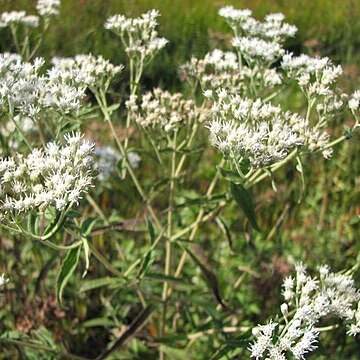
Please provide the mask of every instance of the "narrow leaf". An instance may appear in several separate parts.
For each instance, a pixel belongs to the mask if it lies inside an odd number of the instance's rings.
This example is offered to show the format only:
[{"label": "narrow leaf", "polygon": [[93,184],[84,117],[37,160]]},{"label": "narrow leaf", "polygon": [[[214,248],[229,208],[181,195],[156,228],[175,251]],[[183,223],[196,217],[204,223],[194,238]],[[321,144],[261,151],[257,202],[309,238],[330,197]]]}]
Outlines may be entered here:
[{"label": "narrow leaf", "polygon": [[90,235],[94,226],[98,220],[98,218],[92,217],[88,217],[82,222],[81,227],[81,232],[85,237],[89,235]]},{"label": "narrow leaf", "polygon": [[88,241],[85,237],[82,237],[82,240],[85,257],[85,269],[82,275],[83,279],[85,277],[88,271],[90,263],[89,259],[90,257],[90,250],[89,246]]},{"label": "narrow leaf", "polygon": [[86,321],[82,323],[82,326],[86,328],[97,327],[115,327],[116,325],[116,323],[112,320],[107,318],[99,317],[101,318],[96,318]]},{"label": "narrow leaf", "polygon": [[154,227],[150,219],[147,216],[147,225],[149,234],[150,236],[151,244],[152,246],[154,242],[156,237]]},{"label": "narrow leaf", "polygon": [[243,181],[243,180],[239,175],[237,172],[217,166],[217,169],[222,177],[228,181],[238,183]]},{"label": "narrow leaf", "polygon": [[229,229],[227,225],[223,219],[219,217],[215,217],[217,218],[215,219],[217,224],[226,237],[228,241],[230,249],[233,250],[233,246],[232,237]]},{"label": "narrow leaf", "polygon": [[108,359],[109,355],[116,351],[122,346],[140,330],[141,330],[148,321],[151,315],[155,309],[154,307],[150,305],[139,313],[139,314],[128,327],[124,333],[115,341],[111,347],[103,351],[95,360],[99,360]]},{"label": "narrow leaf", "polygon": [[254,209],[251,196],[247,189],[242,185],[240,184],[231,183],[230,186],[231,192],[235,200],[242,210],[250,222],[253,227],[258,231],[260,231],[260,229],[257,223]]},{"label": "narrow leaf", "polygon": [[81,246],[78,247],[70,250],[69,251],[61,266],[60,272],[59,272],[57,280],[56,289],[57,299],[60,304],[62,304],[62,297],[64,289],[71,276],[75,270],[78,263],[80,253],[81,249]]},{"label": "narrow leaf", "polygon": [[116,287],[121,285],[122,283],[123,285],[123,280],[119,278],[115,277],[102,277],[104,278],[100,278],[92,280],[84,281],[80,289],[81,292],[83,292],[106,286]]},{"label": "narrow leaf", "polygon": [[206,258],[203,251],[199,245],[192,245],[192,251],[190,248],[184,247],[180,245],[190,256],[195,263],[201,270],[204,276],[204,277],[213,293],[217,301],[225,308],[227,307],[222,300],[219,289],[217,277],[213,271],[209,262]]}]

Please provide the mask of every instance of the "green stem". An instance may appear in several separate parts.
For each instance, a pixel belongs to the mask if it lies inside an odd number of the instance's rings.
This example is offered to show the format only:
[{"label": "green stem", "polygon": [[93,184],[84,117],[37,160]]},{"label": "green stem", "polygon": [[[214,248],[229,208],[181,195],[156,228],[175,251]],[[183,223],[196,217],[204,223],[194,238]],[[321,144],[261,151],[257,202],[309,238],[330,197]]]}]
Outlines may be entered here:
[{"label": "green stem", "polygon": [[100,94],[94,93],[95,96],[102,112],[105,120],[108,124],[120,152],[123,161],[138,192],[145,204],[145,205],[157,228],[161,230],[161,224],[153,209],[149,203],[144,191],[141,186],[138,180],[129,163],[126,152],[120,140],[117,135],[111,119],[110,115],[107,110],[107,103],[105,94],[101,91]]},{"label": "green stem", "polygon": [[[172,146],[174,150],[172,153],[171,162],[171,176],[169,192],[169,203],[167,225],[166,253],[165,256],[165,275],[167,276],[171,275],[172,243],[170,240],[172,232],[172,226],[173,206],[174,206],[173,202],[175,183],[176,161],[176,143],[177,133],[175,132]],[[160,329],[160,336],[163,337],[165,328],[167,307],[167,296],[169,285],[168,281],[165,281],[163,287],[162,299],[163,303],[163,311],[161,324]]]},{"label": "green stem", "polygon": [[[203,219],[205,214],[205,209],[201,208],[194,223],[191,233],[189,237],[189,241],[193,241],[194,240],[200,224],[201,223]],[[187,252],[184,250],[182,254],[178,265],[176,269],[174,277],[179,277],[185,264],[187,256]],[[215,175],[210,184],[206,193],[206,196],[210,196],[214,190],[220,175],[218,171],[217,171]],[[219,167],[223,167],[225,163],[225,159],[222,159],[219,165]],[[173,289],[169,288],[168,297]]]}]

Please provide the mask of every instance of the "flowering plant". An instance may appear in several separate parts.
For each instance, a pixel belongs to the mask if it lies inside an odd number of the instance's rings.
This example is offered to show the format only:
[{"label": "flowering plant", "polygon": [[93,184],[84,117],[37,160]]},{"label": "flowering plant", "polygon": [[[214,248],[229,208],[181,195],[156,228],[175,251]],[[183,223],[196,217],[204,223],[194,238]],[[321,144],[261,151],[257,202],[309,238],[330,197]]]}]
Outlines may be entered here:
[{"label": "flowering plant", "polygon": [[[208,338],[213,360],[238,355],[261,359],[302,359],[318,347],[320,334],[344,325],[348,335],[355,336],[360,332],[359,295],[353,276],[358,269],[358,262],[347,272],[332,273],[327,265],[319,268],[319,277],[310,277],[305,264],[294,261],[299,254],[289,256],[285,264],[295,263],[296,276],[284,278],[281,316],[274,317],[265,325],[253,326],[255,317],[266,317],[256,305],[257,296],[248,297],[240,287],[247,274],[258,279],[259,243],[265,247],[284,221],[287,204],[276,223],[268,225],[256,200],[272,186],[275,192],[290,185],[281,175],[285,169],[302,182],[299,202],[306,198],[306,164],[314,157],[320,162],[333,161],[335,146],[355,136],[360,124],[360,90],[349,95],[339,87],[343,69],[327,58],[296,55],[286,50],[286,40],[296,34],[296,27],[285,22],[282,13],[268,14],[262,22],[255,19],[250,10],[239,10],[227,5],[218,11],[233,31],[232,49],[214,49],[201,58],[192,57],[179,68],[189,87],[175,94],[159,87],[145,91],[143,76],[147,67],[169,42],[157,32],[159,11],[151,10],[135,18],[113,15],[104,21],[104,27],[123,48],[127,62],[116,65],[100,55],[86,54],[48,59],[35,56],[44,36],[35,37],[36,31],[44,33],[60,13],[60,0],[39,0],[36,5],[37,15],[27,15],[24,11],[0,14],[0,29],[10,30],[17,53],[0,53],[0,115],[1,119],[0,200],[0,228],[9,248],[16,252],[15,244],[21,242],[23,258],[34,256],[38,267],[32,273],[39,273],[35,288],[40,291],[44,277],[55,283],[57,317],[66,317],[72,307],[77,315],[82,342],[101,326],[101,346],[89,350],[96,359],[123,358],[118,349],[125,349],[125,358],[198,358],[197,344]],[[10,355],[12,345],[66,358],[79,359],[74,339],[59,345],[47,329],[30,322],[27,335],[5,330],[0,338]],[[354,120],[339,137],[330,127],[345,114]],[[233,229],[240,226],[243,258],[234,257]],[[230,270],[220,277],[212,265],[225,254]],[[5,292],[17,281],[2,274],[0,285]],[[238,209],[241,215],[242,225],[228,226]],[[299,107],[290,105],[291,96],[299,98]],[[241,273],[233,282],[225,278],[232,276],[230,272]],[[118,91],[118,82],[124,83],[123,92]],[[35,341],[28,335],[34,333],[40,341]],[[52,269],[59,256],[62,260]],[[82,279],[76,278],[81,268]],[[10,264],[7,273],[15,266]]]}]

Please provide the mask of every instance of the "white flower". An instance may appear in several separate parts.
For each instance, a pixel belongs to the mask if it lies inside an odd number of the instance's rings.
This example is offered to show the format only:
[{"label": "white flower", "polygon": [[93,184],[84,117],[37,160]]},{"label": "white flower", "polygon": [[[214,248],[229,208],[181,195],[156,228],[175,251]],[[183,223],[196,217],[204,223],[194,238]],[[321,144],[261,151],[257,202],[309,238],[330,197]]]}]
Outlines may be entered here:
[{"label": "white flower", "polygon": [[37,10],[40,15],[46,17],[59,15],[61,2],[60,0],[38,0],[36,7]]},{"label": "white flower", "polygon": [[44,150],[36,149],[26,156],[15,154],[13,158],[0,159],[0,179],[3,186],[0,203],[3,212],[15,215],[26,214],[34,209],[42,211],[50,206],[55,206],[58,210],[62,210],[70,203],[77,203],[81,197],[92,183],[92,156],[94,145],[82,140],[82,135],[78,133],[66,134],[66,145],[61,145],[54,143],[47,144]]},{"label": "white flower", "polygon": [[48,71],[48,75],[52,82],[57,83],[65,83],[80,88],[86,86],[91,88],[94,87],[106,90],[113,78],[119,74],[124,68],[122,65],[116,66],[112,64],[101,56],[94,56],[90,54],[88,55],[77,55],[73,58],[62,58],[56,57],[52,59],[54,67]]},{"label": "white flower", "polygon": [[349,109],[353,112],[355,112],[359,110],[360,102],[360,90],[356,90],[351,96],[348,102]]},{"label": "white flower", "polygon": [[242,98],[237,95],[230,94],[224,89],[218,89],[215,101],[210,113],[211,119],[208,123],[207,126],[210,131],[210,140],[213,145],[218,148],[228,157],[236,162],[244,160],[249,160],[252,166],[256,168],[268,166],[285,158],[294,148],[307,145],[307,136],[303,133],[302,119],[289,113],[283,113],[280,107],[267,103],[263,102],[259,99],[255,101],[247,98]]},{"label": "white flower", "polygon": [[[284,278],[283,289],[283,294],[286,302],[281,305],[281,311],[284,316],[286,325],[276,324],[279,329],[276,333],[265,325],[265,327],[257,326],[253,332],[256,340],[250,347],[251,356],[257,359],[284,359],[284,353],[291,352],[296,359],[303,360],[306,354],[316,349],[319,334],[315,327],[323,317],[330,315],[339,317],[351,322],[348,329],[348,335],[357,335],[360,331],[360,294],[354,285],[354,280],[348,275],[332,273],[327,265],[321,266],[319,270],[321,279],[309,277],[306,267],[303,263],[297,263],[296,268],[296,281],[291,277]],[[291,297],[285,296],[289,292],[293,293]],[[357,303],[357,310],[353,308]],[[268,330],[265,334],[264,328]],[[273,324],[271,320],[269,324]]]},{"label": "white flower", "polygon": [[108,18],[104,26],[107,29],[112,31],[116,34],[120,36],[127,55],[140,63],[145,64],[160,50],[169,42],[164,38],[159,38],[156,30],[157,24],[157,19],[160,15],[158,11],[154,10],[151,10],[137,18],[127,18],[122,15],[114,15]]},{"label": "white flower", "polygon": [[9,282],[9,279],[7,278],[5,278],[5,274],[3,273],[0,277],[0,286],[2,286]]},{"label": "white flower", "polygon": [[135,121],[144,128],[155,128],[163,130],[165,132],[169,132],[177,130],[182,126],[189,124],[195,121],[203,121],[204,112],[197,108],[195,102],[191,100],[184,100],[182,94],[178,93],[172,94],[166,91],[159,89],[154,89],[153,91],[143,95],[141,103],[137,106],[133,104],[129,110],[132,111]]},{"label": "white flower", "polygon": [[242,37],[238,37],[233,39],[232,43],[234,47],[238,48],[241,54],[250,62],[262,61],[268,64],[272,63],[284,54],[284,49],[278,43],[266,41],[258,38]]},{"label": "white flower", "polygon": [[252,14],[251,10],[247,9],[242,10],[236,9],[232,6],[225,6],[219,10],[218,14],[228,20],[230,20],[237,21],[246,19],[252,15]]}]

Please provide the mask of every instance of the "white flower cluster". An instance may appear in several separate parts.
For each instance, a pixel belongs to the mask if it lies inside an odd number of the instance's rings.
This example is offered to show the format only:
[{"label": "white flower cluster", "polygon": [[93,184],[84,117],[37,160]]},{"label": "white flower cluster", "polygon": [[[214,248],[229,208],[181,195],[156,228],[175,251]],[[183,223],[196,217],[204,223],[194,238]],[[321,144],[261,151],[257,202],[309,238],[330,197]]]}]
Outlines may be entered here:
[{"label": "white flower cluster", "polygon": [[28,62],[22,62],[20,56],[13,54],[5,53],[0,55],[0,105],[9,111],[18,112],[23,116],[27,116],[31,118],[36,118],[41,111],[55,111],[61,114],[77,113],[80,109],[82,100],[85,94],[85,87],[76,87],[63,81],[59,77],[55,78],[51,70],[45,75],[40,74],[42,68],[44,64],[44,60],[40,58],[36,58],[32,63]]},{"label": "white flower cluster", "polygon": [[310,151],[319,150],[327,144],[328,135],[311,128],[306,120],[295,114],[288,112],[283,113],[280,107],[264,102],[259,99],[253,100],[230,94],[225,89],[219,89],[216,93],[216,98],[211,109],[211,120],[207,126],[210,131],[210,142],[227,156],[237,163],[248,159],[253,168],[266,167],[285,158],[294,148],[304,146]]},{"label": "white flower cluster", "polygon": [[61,1],[59,0],[38,0],[36,7],[37,10],[40,15],[44,17],[56,16],[60,14],[60,9]]},{"label": "white flower cluster", "polygon": [[360,109],[360,90],[356,90],[351,96],[348,102],[349,109],[354,113],[357,113]]},{"label": "white flower cluster", "polygon": [[309,100],[312,99],[316,101],[316,109],[320,116],[328,115],[340,109],[344,106],[344,100],[347,96],[343,94],[338,95],[338,91],[336,87],[336,83],[339,77],[343,72],[341,65],[333,65],[328,58],[312,58],[304,54],[295,57],[292,53],[284,54],[281,65],[281,66],[288,76],[295,79],[306,96]]},{"label": "white flower cluster", "polygon": [[164,38],[158,37],[158,33],[155,29],[158,24],[157,19],[160,15],[157,10],[151,10],[136,18],[127,18],[122,15],[115,15],[108,18],[105,24],[105,28],[112,31],[120,37],[126,52],[130,58],[140,59],[141,63],[145,63],[149,60],[169,42]]},{"label": "white flower cluster", "polygon": [[265,16],[264,22],[260,22],[253,18],[250,10],[246,9],[242,10],[236,9],[232,6],[225,6],[219,10],[219,15],[225,18],[225,19],[233,30],[236,36],[254,36],[276,42],[281,42],[289,37],[293,37],[297,30],[296,26],[284,23],[285,16],[281,13],[277,13],[269,14]]},{"label": "white flower cluster", "polygon": [[284,50],[281,45],[275,42],[270,42],[259,38],[245,37],[237,37],[233,39],[232,44],[235,48],[238,48],[241,54],[249,65],[255,64],[257,63],[269,65],[274,62],[284,54]]},{"label": "white flower cluster", "polygon": [[231,52],[226,52],[216,49],[206,54],[203,59],[199,59],[192,57],[190,61],[182,66],[181,70],[187,79],[193,79],[199,82],[203,91],[215,90],[219,88],[223,88],[233,93],[245,92],[250,87],[251,81],[256,87],[269,89],[282,83],[281,76],[277,73],[276,69],[255,66],[252,68],[245,66],[240,67],[235,53]]},{"label": "white flower cluster", "polygon": [[[266,325],[261,325],[252,330],[256,340],[249,348],[252,358],[275,360],[287,358],[285,354],[292,354],[295,359],[304,359],[305,354],[311,352],[317,348],[317,339],[319,334],[315,327],[322,319],[329,316],[337,317],[352,323],[347,334],[352,335],[360,334],[360,314],[359,307],[360,293],[355,287],[354,280],[348,275],[332,273],[327,265],[319,268],[319,277],[315,278],[308,275],[305,266],[301,263],[296,265],[296,278],[289,277],[284,280],[283,289],[283,294],[285,301],[281,308],[285,321],[285,325],[280,325],[271,321]],[[292,313],[292,319],[288,318]],[[279,326],[279,331],[275,331]]]},{"label": "white flower cluster", "polygon": [[122,65],[116,66],[111,64],[109,60],[105,60],[102,56],[94,56],[90,54],[86,55],[77,55],[73,58],[62,58],[56,57],[52,59],[54,66],[48,72],[49,78],[53,81],[57,81],[61,83],[67,83],[79,87],[86,86],[90,88],[97,88],[106,90],[115,76],[119,74],[124,68]]},{"label": "white flower cluster", "polygon": [[0,181],[1,185],[0,194],[0,206],[2,214],[9,214],[10,218],[17,215],[26,214],[35,209],[43,212],[48,206],[53,206],[58,210],[63,210],[67,205],[77,203],[93,182],[92,170],[94,144],[84,140],[79,132],[65,135],[65,144],[61,145],[55,142],[48,143],[45,149],[34,149],[29,155],[15,154],[14,156],[0,159]]},{"label": "white flower cluster", "polygon": [[35,28],[39,26],[39,17],[35,15],[27,15],[25,11],[13,11],[9,12],[5,12],[0,15],[0,28],[11,27],[11,26],[15,27],[19,25],[22,25],[29,28]]},{"label": "white flower cluster", "polygon": [[0,286],[3,286],[10,281],[9,280],[8,278],[5,278],[5,274],[3,273],[0,277]]},{"label": "white flower cluster", "polygon": [[178,93],[172,94],[158,88],[142,96],[140,105],[137,105],[137,96],[132,96],[126,103],[127,108],[133,115],[133,117],[138,124],[145,128],[157,128],[166,132],[175,131],[182,127],[193,123],[196,121],[202,122],[204,119],[204,112],[196,106],[195,102],[191,100],[187,100],[183,98],[182,94]]},{"label": "white flower cluster", "polygon": [[[15,28],[20,25],[29,28],[38,28],[40,20],[39,16],[35,15],[27,15],[25,11],[12,11],[10,12],[4,12],[0,14],[0,28],[12,27]],[[60,10],[60,0],[38,0],[36,7],[39,15],[43,17],[47,17],[59,14]]]},{"label": "white flower cluster", "polygon": [[308,74],[315,74],[316,72],[320,72],[326,67],[330,65],[330,60],[326,57],[323,58],[317,57],[314,58],[302,53],[300,56],[295,56],[291,53],[288,53],[283,56],[281,66],[289,75],[294,77],[299,76],[305,73]]},{"label": "white flower cluster", "polygon": [[232,42],[233,46],[238,49],[239,54],[242,56],[249,66],[253,67],[255,65],[266,67],[273,63],[284,54],[284,50],[282,46],[283,41],[288,37],[294,36],[297,30],[295,26],[284,23],[284,15],[280,13],[270,14],[265,17],[264,22],[260,22],[254,19],[250,10],[240,10],[236,9],[231,6],[227,6],[219,10],[219,15],[223,16],[235,33],[235,37]]}]

